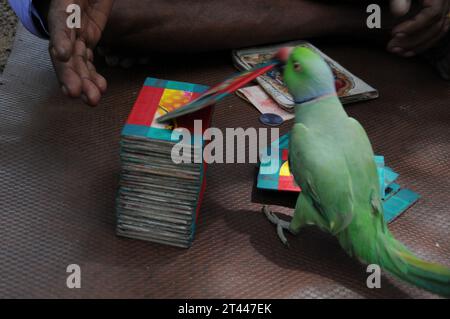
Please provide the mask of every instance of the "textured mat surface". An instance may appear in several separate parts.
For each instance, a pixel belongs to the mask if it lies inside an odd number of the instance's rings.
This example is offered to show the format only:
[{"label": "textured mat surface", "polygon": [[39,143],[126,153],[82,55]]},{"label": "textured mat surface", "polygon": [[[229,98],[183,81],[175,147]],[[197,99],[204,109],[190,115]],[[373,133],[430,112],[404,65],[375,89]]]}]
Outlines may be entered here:
[{"label": "textured mat surface", "polygon": [[[290,249],[284,248],[277,238],[274,227],[260,214],[261,202],[280,204],[279,212],[289,213],[296,197],[261,192],[254,189],[255,166],[251,164],[213,165],[209,167],[206,194],[193,247],[188,251],[140,241],[116,237],[114,203],[119,171],[119,133],[144,78],[148,76],[212,85],[234,71],[229,53],[185,59],[178,57],[156,58],[151,67],[125,71],[117,69],[103,70],[109,82],[109,91],[98,108],[88,108],[78,101],[66,99],[59,91],[46,50],[46,42],[33,38],[20,28],[13,52],[0,83],[0,297],[170,297],[263,297],[298,298],[305,297],[394,298],[435,296],[383,275],[381,289],[367,289],[365,267],[346,256],[332,237],[313,228],[304,230],[297,238],[289,235]],[[346,107],[349,114],[359,120],[366,129],[377,154],[385,155],[387,164],[400,173],[400,183],[421,194],[423,199],[390,226],[396,236],[421,256],[450,265],[450,86],[438,79],[427,66],[413,60],[402,60],[369,48],[320,46],[324,51],[380,90],[381,97],[377,100]],[[219,128],[260,126],[257,111],[234,95],[216,106],[213,124]],[[79,263],[82,273],[82,289],[66,288],[66,266]],[[289,130],[289,123],[282,127],[281,134]]]}]

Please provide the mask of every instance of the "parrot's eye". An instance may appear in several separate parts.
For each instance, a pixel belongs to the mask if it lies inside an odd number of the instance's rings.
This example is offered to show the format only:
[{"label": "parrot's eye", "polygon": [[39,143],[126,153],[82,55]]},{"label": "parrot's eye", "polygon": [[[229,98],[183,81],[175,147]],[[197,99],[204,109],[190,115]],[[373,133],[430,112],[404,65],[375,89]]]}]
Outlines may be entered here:
[{"label": "parrot's eye", "polygon": [[299,62],[294,62],[293,65],[293,67],[296,72],[300,72],[302,69],[302,68]]}]

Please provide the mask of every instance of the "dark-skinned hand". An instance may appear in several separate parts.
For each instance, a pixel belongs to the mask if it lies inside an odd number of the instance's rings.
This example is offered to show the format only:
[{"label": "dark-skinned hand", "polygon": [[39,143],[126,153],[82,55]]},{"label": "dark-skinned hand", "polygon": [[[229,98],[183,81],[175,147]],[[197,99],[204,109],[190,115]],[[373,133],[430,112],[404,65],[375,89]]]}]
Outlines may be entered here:
[{"label": "dark-skinned hand", "polygon": [[[68,96],[76,98],[81,97],[86,104],[93,106],[98,104],[107,87],[107,83],[104,77],[97,72],[93,62],[94,55],[93,50],[100,39],[113,5],[114,0],[52,0],[49,6],[47,18],[47,22],[50,35],[50,40],[49,51],[62,91]],[[71,4],[76,4],[80,6],[81,10],[81,28],[74,28],[72,29],[67,26],[67,19],[69,15],[66,11],[67,6]]]},{"label": "dark-skinned hand", "polygon": [[[408,19],[393,28],[392,33],[393,37],[388,44],[388,50],[401,56],[406,57],[411,57],[423,53],[437,44],[448,32],[450,28],[450,19],[449,15],[450,5],[450,0],[422,0],[418,1],[421,5],[419,12],[410,19]],[[391,10],[395,15],[402,16],[409,12],[411,8],[411,0],[391,0]]]}]

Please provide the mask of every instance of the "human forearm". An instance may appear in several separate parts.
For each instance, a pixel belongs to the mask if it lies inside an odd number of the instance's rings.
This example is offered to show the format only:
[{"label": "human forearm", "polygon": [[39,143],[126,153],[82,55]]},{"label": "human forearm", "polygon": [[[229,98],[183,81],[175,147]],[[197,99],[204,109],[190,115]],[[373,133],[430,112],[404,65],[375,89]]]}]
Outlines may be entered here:
[{"label": "human forearm", "polygon": [[201,51],[233,48],[294,39],[317,37],[327,35],[361,33],[365,28],[365,7],[356,5],[334,4],[328,2],[299,0],[262,0],[258,1],[242,0],[213,1],[153,0],[136,1],[132,6],[128,1],[117,0],[103,38],[106,45],[155,51]]}]

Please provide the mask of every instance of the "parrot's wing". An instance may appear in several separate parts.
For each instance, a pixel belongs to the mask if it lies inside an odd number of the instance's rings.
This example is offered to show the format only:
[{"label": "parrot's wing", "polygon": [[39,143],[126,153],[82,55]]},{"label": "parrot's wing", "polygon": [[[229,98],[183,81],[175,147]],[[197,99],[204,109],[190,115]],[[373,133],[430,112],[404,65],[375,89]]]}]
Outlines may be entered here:
[{"label": "parrot's wing", "polygon": [[333,234],[337,234],[348,226],[351,222],[354,215],[353,208],[353,188],[352,181],[345,155],[327,136],[316,130],[311,130],[301,123],[296,123],[291,134],[291,145],[289,153],[289,162],[296,181],[301,187],[305,195],[311,198],[318,214],[320,214],[325,225]]},{"label": "parrot's wing", "polygon": [[352,133],[354,140],[354,147],[358,148],[360,156],[355,158],[356,162],[352,162],[349,164],[361,169],[370,174],[370,171],[373,175],[368,180],[369,185],[364,186],[372,190],[369,198],[372,208],[372,213],[377,214],[383,214],[383,211],[381,199],[381,194],[379,193],[378,180],[378,175],[375,162],[373,160],[373,151],[367,134],[359,122],[353,118],[349,117],[347,124]]}]

